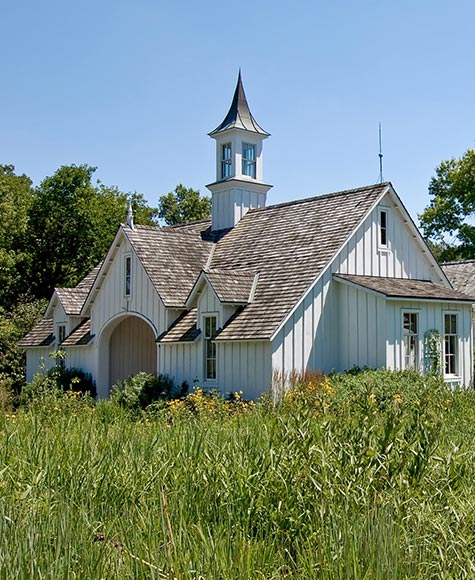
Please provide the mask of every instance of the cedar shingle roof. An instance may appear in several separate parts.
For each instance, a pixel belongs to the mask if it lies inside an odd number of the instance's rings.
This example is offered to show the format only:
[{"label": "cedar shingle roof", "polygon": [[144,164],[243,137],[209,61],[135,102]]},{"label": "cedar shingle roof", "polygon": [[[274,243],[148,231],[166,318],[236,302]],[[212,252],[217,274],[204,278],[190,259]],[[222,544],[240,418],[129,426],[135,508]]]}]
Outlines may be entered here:
[{"label": "cedar shingle roof", "polygon": [[210,269],[227,270],[245,269],[259,273],[259,278],[252,302],[230,321],[218,335],[216,340],[249,340],[270,339],[279,326],[308,288],[323,271],[370,209],[388,187],[387,183],[375,185],[249,211],[238,224],[218,241],[210,265]]},{"label": "cedar shingle roof", "polygon": [[339,274],[334,274],[335,279],[339,279],[353,283],[367,289],[383,294],[388,297],[393,298],[404,298],[429,300],[458,301],[475,302],[475,299],[463,293],[441,285],[436,284],[430,281],[409,279],[349,275]]},{"label": "cedar shingle roof", "polygon": [[67,346],[84,346],[88,344],[92,339],[95,336],[91,334],[91,326],[90,319],[84,319],[69,335],[61,344],[60,347]]},{"label": "cedar shingle roof", "polygon": [[219,299],[222,303],[237,304],[248,304],[251,300],[251,294],[257,277],[255,274],[246,271],[226,270],[206,270],[206,276]]},{"label": "cedar shingle roof", "polygon": [[127,227],[123,227],[123,231],[135,250],[143,266],[156,290],[167,307],[183,307],[187,297],[201,271],[205,267],[213,245],[214,236],[210,232],[210,220],[203,221],[176,227],[158,228],[154,226],[144,226],[136,225],[133,230]]},{"label": "cedar shingle roof", "polygon": [[443,263],[441,266],[444,272],[455,289],[475,297],[475,260],[466,260],[464,261]]},{"label": "cedar shingle roof", "polygon": [[45,347],[49,346],[54,342],[55,338],[53,335],[53,323],[52,319],[43,319],[36,324],[31,331],[18,342],[17,345],[24,348],[31,347]]},{"label": "cedar shingle roof", "polygon": [[78,316],[80,315],[82,308],[90,290],[96,278],[102,264],[101,262],[74,288],[55,288],[56,293],[67,315]]},{"label": "cedar shingle roof", "polygon": [[171,326],[169,330],[161,335],[157,340],[157,342],[167,343],[186,342],[193,342],[200,334],[200,330],[197,329],[197,308],[193,308],[188,311],[183,313]]}]

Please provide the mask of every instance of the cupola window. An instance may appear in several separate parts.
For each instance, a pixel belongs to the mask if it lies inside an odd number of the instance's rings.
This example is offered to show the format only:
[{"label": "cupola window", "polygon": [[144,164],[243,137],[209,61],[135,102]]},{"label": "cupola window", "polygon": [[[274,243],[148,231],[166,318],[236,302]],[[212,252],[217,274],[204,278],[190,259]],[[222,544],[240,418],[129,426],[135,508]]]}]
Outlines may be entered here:
[{"label": "cupola window", "polygon": [[242,175],[256,179],[256,146],[253,144],[243,143],[242,148]]},{"label": "cupola window", "polygon": [[232,176],[232,152],[231,143],[222,144],[221,174],[222,179],[224,179]]}]

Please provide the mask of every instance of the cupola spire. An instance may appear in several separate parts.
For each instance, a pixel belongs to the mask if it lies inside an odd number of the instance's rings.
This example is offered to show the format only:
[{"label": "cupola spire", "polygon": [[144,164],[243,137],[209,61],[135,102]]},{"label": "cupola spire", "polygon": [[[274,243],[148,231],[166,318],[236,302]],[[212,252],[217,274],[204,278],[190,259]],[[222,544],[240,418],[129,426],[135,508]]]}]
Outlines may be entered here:
[{"label": "cupola spire", "polygon": [[238,78],[236,87],[230,108],[226,116],[220,125],[215,129],[209,133],[209,137],[221,132],[232,129],[239,129],[259,134],[267,137],[269,135],[255,120],[250,111],[242,82],[241,71],[239,68]]},{"label": "cupola spire", "polygon": [[270,135],[256,121],[250,111],[242,82],[241,71],[239,71],[237,83],[230,109],[221,124],[208,134],[216,141],[216,181],[206,186],[212,192],[212,230],[221,230],[234,227],[249,210],[265,206],[267,193],[272,186],[263,181],[263,167],[262,142]]}]

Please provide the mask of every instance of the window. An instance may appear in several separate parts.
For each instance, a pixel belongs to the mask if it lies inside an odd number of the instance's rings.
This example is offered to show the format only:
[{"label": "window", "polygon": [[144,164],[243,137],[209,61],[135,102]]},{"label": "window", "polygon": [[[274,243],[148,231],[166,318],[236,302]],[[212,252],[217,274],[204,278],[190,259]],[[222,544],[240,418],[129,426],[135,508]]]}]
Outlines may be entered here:
[{"label": "window", "polygon": [[125,296],[130,296],[131,292],[131,258],[132,257],[129,256],[125,257],[125,286],[124,290],[125,292]]},{"label": "window", "polygon": [[243,143],[242,148],[242,174],[249,177],[256,178],[256,149],[255,145],[247,143]]},{"label": "window", "polygon": [[379,245],[382,247],[387,247],[387,211],[385,210],[381,210],[380,213],[380,234]]},{"label": "window", "polygon": [[404,368],[418,370],[418,313],[414,312],[403,312],[403,334],[404,356]]},{"label": "window", "polygon": [[61,324],[62,325],[58,325],[58,345],[59,345],[65,340],[66,336],[66,326]]},{"label": "window", "polygon": [[444,314],[444,375],[457,375],[458,370],[457,357],[457,314]]},{"label": "window", "polygon": [[216,316],[206,316],[203,321],[204,323],[204,332],[205,366],[205,380],[216,380],[216,345],[212,340],[212,339],[216,333],[217,327]]},{"label": "window", "polygon": [[232,176],[232,152],[231,143],[227,143],[222,145],[221,169],[221,179],[227,178]]}]

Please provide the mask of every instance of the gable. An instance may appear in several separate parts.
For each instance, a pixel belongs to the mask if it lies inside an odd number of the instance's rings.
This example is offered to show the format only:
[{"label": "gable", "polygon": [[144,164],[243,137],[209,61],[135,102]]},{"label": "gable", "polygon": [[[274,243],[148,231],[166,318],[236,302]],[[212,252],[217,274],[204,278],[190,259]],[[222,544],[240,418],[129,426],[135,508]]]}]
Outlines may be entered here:
[{"label": "gable", "polygon": [[360,223],[390,186],[386,183],[308,199],[249,211],[237,226],[219,240],[211,261],[210,269],[227,270],[245,269],[258,273],[259,277],[252,302],[228,323],[218,335],[217,340],[269,340],[308,289],[326,268]]}]

